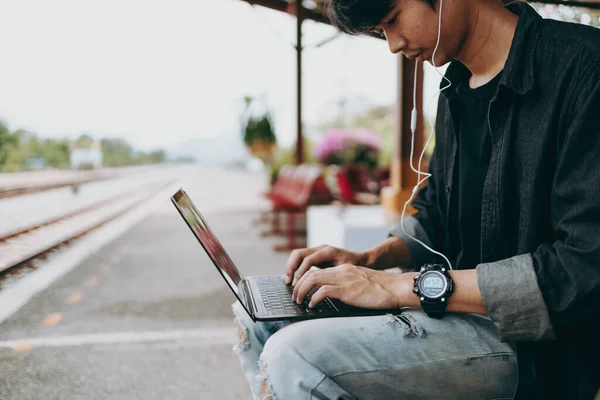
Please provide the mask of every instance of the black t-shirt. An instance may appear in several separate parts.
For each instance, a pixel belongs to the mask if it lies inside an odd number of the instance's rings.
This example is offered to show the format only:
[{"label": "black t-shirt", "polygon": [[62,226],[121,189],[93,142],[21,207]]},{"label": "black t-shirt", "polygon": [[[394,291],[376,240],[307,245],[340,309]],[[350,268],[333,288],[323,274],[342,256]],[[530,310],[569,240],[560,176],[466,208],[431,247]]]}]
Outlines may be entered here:
[{"label": "black t-shirt", "polygon": [[481,213],[483,184],[487,173],[491,155],[491,141],[488,120],[489,104],[497,89],[501,73],[483,86],[474,89],[470,88],[468,80],[458,85],[458,142],[456,179],[452,194],[450,216],[450,240],[456,252],[456,269],[464,269],[475,268],[481,261]]}]

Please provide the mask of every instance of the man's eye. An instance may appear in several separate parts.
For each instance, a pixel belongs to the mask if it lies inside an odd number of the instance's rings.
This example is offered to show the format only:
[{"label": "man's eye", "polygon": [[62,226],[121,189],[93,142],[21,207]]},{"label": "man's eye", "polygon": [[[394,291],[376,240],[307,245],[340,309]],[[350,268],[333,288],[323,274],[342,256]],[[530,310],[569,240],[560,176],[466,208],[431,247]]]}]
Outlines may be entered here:
[{"label": "man's eye", "polygon": [[397,15],[393,15],[395,16],[386,23],[389,25],[393,25],[395,24],[397,20],[398,14],[395,14]]}]

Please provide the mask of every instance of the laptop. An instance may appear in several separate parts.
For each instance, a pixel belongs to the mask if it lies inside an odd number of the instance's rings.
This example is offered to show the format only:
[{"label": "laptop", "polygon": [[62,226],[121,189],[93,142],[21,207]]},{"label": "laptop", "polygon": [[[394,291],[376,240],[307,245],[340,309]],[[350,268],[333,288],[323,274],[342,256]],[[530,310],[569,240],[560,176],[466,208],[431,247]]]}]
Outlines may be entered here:
[{"label": "laptop", "polygon": [[374,310],[354,307],[335,299],[326,298],[313,308],[308,307],[310,298],[319,287],[315,287],[311,290],[302,304],[297,304],[292,301],[293,287],[285,283],[284,275],[261,275],[244,277],[229,256],[215,235],[210,229],[206,221],[185,191],[181,189],[171,196],[171,200],[231,290],[253,321],[298,320],[332,317],[366,316],[379,315],[390,313],[398,313],[399,310]]}]

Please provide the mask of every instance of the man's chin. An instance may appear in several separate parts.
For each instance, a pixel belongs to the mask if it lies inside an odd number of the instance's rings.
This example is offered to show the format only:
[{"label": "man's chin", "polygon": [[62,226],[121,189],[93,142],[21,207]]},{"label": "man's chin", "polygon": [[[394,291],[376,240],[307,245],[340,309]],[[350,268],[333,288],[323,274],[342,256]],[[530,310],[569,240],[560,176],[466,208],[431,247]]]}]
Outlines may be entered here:
[{"label": "man's chin", "polygon": [[426,61],[431,65],[438,68],[444,66],[453,60],[449,59],[441,55],[437,54],[436,55],[435,59],[435,64],[433,63],[432,59],[434,58],[430,57],[424,60],[419,60],[420,62],[424,62]]}]

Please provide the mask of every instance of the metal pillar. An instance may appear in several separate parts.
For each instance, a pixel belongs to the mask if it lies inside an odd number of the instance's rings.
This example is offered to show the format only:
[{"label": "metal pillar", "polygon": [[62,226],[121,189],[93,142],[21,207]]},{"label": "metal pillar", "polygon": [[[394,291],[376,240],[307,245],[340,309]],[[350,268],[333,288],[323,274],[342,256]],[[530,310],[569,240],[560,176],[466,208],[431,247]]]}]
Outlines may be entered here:
[{"label": "metal pillar", "polygon": [[[390,167],[390,186],[383,189],[381,195],[381,201],[387,220],[397,221],[401,214],[405,203],[410,197],[413,188],[417,181],[417,175],[410,167],[410,159],[411,139],[410,122],[413,98],[415,62],[407,59],[399,54],[398,59],[397,79],[398,85],[396,108],[396,136],[394,137],[392,159]],[[423,148],[423,116],[422,97],[423,69],[420,63],[417,81],[417,98],[416,107],[418,115],[414,149],[415,160],[413,165],[417,167],[419,156]],[[407,215],[415,211],[410,205],[407,209]],[[425,170],[424,164],[421,169]]]},{"label": "metal pillar", "polygon": [[297,128],[296,151],[296,164],[301,165],[303,162],[303,144],[302,121],[302,45],[302,33],[303,11],[302,0],[296,0],[297,27],[296,32],[297,68]]},{"label": "metal pillar", "polygon": [[[421,63],[416,67],[416,62],[407,59],[403,57],[403,73],[401,74],[402,84],[399,95],[402,96],[404,106],[402,110],[403,115],[397,139],[402,142],[400,157],[402,161],[402,178],[401,185],[402,189],[411,191],[418,181],[418,175],[410,167],[411,133],[410,129],[411,121],[411,113],[413,106],[413,92],[415,83],[417,87],[416,94],[417,123],[414,141],[414,155],[413,164],[415,168],[418,168],[418,160],[423,148],[424,143],[423,136],[423,114],[424,110],[422,106],[423,78],[423,67]],[[415,68],[418,68],[418,74],[416,83],[414,78]],[[425,170],[426,163],[423,163],[420,169]]]}]

